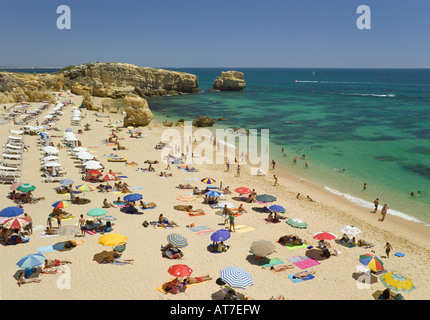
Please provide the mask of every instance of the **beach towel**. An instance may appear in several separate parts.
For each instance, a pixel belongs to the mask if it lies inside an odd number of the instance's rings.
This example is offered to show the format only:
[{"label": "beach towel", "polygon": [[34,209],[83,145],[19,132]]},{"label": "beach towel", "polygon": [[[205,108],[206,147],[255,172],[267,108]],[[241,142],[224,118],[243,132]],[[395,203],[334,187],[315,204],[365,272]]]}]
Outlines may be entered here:
[{"label": "beach towel", "polygon": [[196,232],[196,235],[202,235],[211,234],[215,232],[215,230],[204,230],[202,231]]},{"label": "beach towel", "polygon": [[46,253],[51,252],[55,250],[52,245],[48,246],[45,246],[39,247],[35,250],[37,250],[37,252],[42,253]]},{"label": "beach towel", "polygon": [[403,257],[406,255],[400,252],[398,252],[394,254],[395,256],[399,257]]},{"label": "beach towel", "polygon": [[298,245],[288,244],[284,246],[287,248],[287,249],[292,251],[303,248],[307,248],[308,245],[303,243],[302,245]]},{"label": "beach towel", "polygon": [[248,226],[242,225],[236,225],[235,227],[235,231],[238,233],[243,233],[255,230],[254,228]]},{"label": "beach towel", "polygon": [[201,212],[187,212],[187,213],[190,217],[201,216],[205,215],[205,213]]},{"label": "beach towel", "polygon": [[33,231],[40,231],[45,229],[45,226],[41,225],[37,225],[33,227]]},{"label": "beach towel", "polygon": [[194,226],[196,227],[191,227],[188,229],[194,232],[204,231],[207,230],[212,230],[209,227],[205,226]]},{"label": "beach towel", "polygon": [[271,266],[283,264],[285,263],[279,258],[273,258],[271,259],[266,259],[260,262],[259,265],[263,268],[270,268]]},{"label": "beach towel", "polygon": [[296,283],[309,280],[313,279],[316,277],[313,275],[308,275],[308,276],[301,279],[299,278],[294,279],[294,277],[293,279],[294,274],[290,274],[289,276],[288,274],[288,278],[293,282]]},{"label": "beach towel", "polygon": [[59,236],[59,234],[47,235],[46,232],[42,232],[40,235],[40,238],[46,238]]},{"label": "beach towel", "polygon": [[194,178],[186,178],[183,180],[198,180],[200,179]]},{"label": "beach towel", "polygon": [[314,266],[321,264],[318,261],[311,258],[308,258],[308,259],[296,262],[297,263],[292,263],[301,269],[305,269]]},{"label": "beach towel", "polygon": [[98,233],[92,230],[84,230],[87,234],[92,235],[94,235]]},{"label": "beach towel", "polygon": [[143,188],[145,187],[132,187],[128,189],[132,190],[145,189]]}]

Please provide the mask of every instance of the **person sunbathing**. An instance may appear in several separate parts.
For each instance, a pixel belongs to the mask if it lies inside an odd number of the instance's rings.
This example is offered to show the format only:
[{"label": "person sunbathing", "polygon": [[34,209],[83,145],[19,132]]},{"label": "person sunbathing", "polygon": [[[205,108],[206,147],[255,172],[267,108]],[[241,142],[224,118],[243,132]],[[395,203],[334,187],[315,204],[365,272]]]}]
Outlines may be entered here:
[{"label": "person sunbathing", "polygon": [[116,206],[112,203],[108,202],[106,198],[105,198],[103,202],[103,207],[105,208],[109,208],[111,207],[116,208]]},{"label": "person sunbathing", "polygon": [[186,284],[179,281],[178,278],[176,278],[174,279],[164,284],[163,283],[162,289],[166,292],[173,294],[177,294],[181,292],[185,292],[186,288],[187,288]]},{"label": "person sunbathing", "polygon": [[160,172],[159,176],[162,177],[172,177],[172,173]]},{"label": "person sunbathing", "polygon": [[311,275],[315,274],[315,271],[306,271],[308,270],[304,271],[294,274],[292,278],[295,279],[302,279],[306,278]]},{"label": "person sunbathing", "polygon": [[200,283],[206,281],[212,280],[212,278],[208,275],[203,275],[205,276],[197,277],[186,277],[184,280],[185,283],[189,285],[191,284]]},{"label": "person sunbathing", "polygon": [[22,271],[19,275],[18,281],[17,282],[18,286],[21,286],[22,284],[35,283],[39,283],[42,281],[39,279],[28,279],[24,277],[25,273],[23,272]]},{"label": "person sunbathing", "polygon": [[179,184],[179,189],[192,189],[192,186],[190,184],[182,185],[184,184]]},{"label": "person sunbathing", "polygon": [[285,264],[281,264],[279,265],[275,265],[270,267],[270,270],[272,270],[276,272],[280,272],[284,271],[288,269],[292,269],[294,266],[289,265]]},{"label": "person sunbathing", "polygon": [[243,206],[243,204],[240,204],[240,205],[237,210],[238,213],[247,213],[247,212]]},{"label": "person sunbathing", "polygon": [[57,259],[51,260],[45,259],[44,267],[46,268],[55,267],[53,266],[58,266],[66,264],[70,264],[73,262],[67,261],[61,261]]},{"label": "person sunbathing", "polygon": [[165,228],[169,226],[175,226],[179,227],[179,225],[178,225],[173,221],[169,221],[165,216],[164,218],[163,214],[160,214],[158,221],[161,226]]},{"label": "person sunbathing", "polygon": [[198,189],[197,185],[196,187],[193,188],[193,193],[194,195],[198,195],[202,194],[202,191]]},{"label": "person sunbathing", "polygon": [[256,195],[252,194],[250,194],[250,195],[246,200],[247,203],[250,203],[255,202]]},{"label": "person sunbathing", "polygon": [[372,246],[372,244],[367,242],[367,241],[361,239],[357,241],[359,242],[357,243],[359,247],[363,247]]},{"label": "person sunbathing", "polygon": [[142,201],[140,201],[140,207],[144,209],[155,208],[157,206],[155,202],[142,203],[144,202]]},{"label": "person sunbathing", "polygon": [[113,259],[112,259],[108,262],[112,263],[116,262],[120,263],[129,264],[133,264],[134,260],[135,259],[123,259],[121,258],[122,254],[117,252],[116,251],[113,255]]},{"label": "person sunbathing", "polygon": [[183,254],[180,249],[173,246],[169,243],[165,246],[161,246],[161,249],[163,257],[166,257],[170,259],[182,259],[183,255]]},{"label": "person sunbathing", "polygon": [[221,191],[225,194],[231,194],[232,193],[229,188],[229,186],[228,186]]}]

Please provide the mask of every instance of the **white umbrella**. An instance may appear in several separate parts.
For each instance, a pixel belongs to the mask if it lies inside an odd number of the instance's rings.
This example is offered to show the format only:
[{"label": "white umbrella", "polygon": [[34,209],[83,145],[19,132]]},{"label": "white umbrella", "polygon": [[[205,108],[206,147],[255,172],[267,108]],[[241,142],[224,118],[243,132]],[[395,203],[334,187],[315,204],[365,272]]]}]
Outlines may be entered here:
[{"label": "white umbrella", "polygon": [[47,162],[55,160],[59,160],[59,157],[57,156],[47,156],[42,159],[44,160],[42,161]]},{"label": "white umbrella", "polygon": [[79,153],[83,151],[87,151],[87,149],[83,147],[75,147],[77,148],[73,148],[74,153],[75,152],[79,152]]},{"label": "white umbrella", "polygon": [[77,157],[78,158],[82,160],[90,160],[95,158],[95,156],[87,152],[81,152],[76,155]]},{"label": "white umbrella", "polygon": [[47,115],[43,118],[48,119],[50,119],[54,116],[50,115]]},{"label": "white umbrella", "polygon": [[85,165],[84,163],[84,167],[87,169],[94,170],[101,169],[104,167],[100,164],[93,163],[91,164]]},{"label": "white umbrella", "polygon": [[362,233],[360,229],[356,227],[348,225],[341,227],[340,230],[343,233],[349,236],[355,236],[361,233]]},{"label": "white umbrella", "polygon": [[48,162],[43,165],[46,167],[60,167],[61,165],[61,163],[57,162],[50,161],[52,162]]},{"label": "white umbrella", "polygon": [[78,141],[79,139],[75,137],[69,136],[71,137],[67,136],[63,138],[65,139],[63,140],[70,141]]},{"label": "white umbrella", "polygon": [[228,202],[221,202],[216,205],[220,208],[224,208],[225,206],[226,205],[228,206],[226,207],[230,209],[235,207],[234,206],[232,203]]},{"label": "white umbrella", "polygon": [[57,154],[59,153],[58,149],[54,148],[56,147],[49,146],[45,146],[47,147],[43,147],[42,150],[44,152],[48,154]]}]

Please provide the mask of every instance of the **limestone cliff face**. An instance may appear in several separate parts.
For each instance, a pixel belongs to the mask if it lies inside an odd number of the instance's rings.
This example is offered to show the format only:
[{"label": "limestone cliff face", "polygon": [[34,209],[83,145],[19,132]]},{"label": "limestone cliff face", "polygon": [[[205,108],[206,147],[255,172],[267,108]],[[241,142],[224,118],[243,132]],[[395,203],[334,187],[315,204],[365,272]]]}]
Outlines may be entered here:
[{"label": "limestone cliff face", "polygon": [[48,74],[32,74],[20,73],[0,72],[0,103],[12,103],[21,100],[32,102],[49,101],[54,103],[55,99],[51,92],[48,91],[49,88],[58,90],[62,90],[63,80],[63,76],[55,76]]},{"label": "limestone cliff face", "polygon": [[136,94],[142,97],[148,96],[172,94],[173,93],[192,93],[198,91],[198,77],[188,73],[143,67],[139,67],[131,64],[121,63],[94,63],[77,66],[63,72],[65,80],[65,86],[71,88],[72,93],[80,95],[86,93],[95,96],[117,98],[121,98],[131,94]]},{"label": "limestone cliff face", "polygon": [[243,90],[246,86],[243,73],[236,71],[223,71],[221,77],[217,77],[214,82],[213,85],[213,89],[223,91],[239,91]]},{"label": "limestone cliff face", "polygon": [[132,126],[146,126],[150,123],[153,118],[153,115],[150,109],[146,100],[142,98],[135,95],[130,95],[124,98],[124,104],[123,104],[126,115],[123,122],[125,127]]}]

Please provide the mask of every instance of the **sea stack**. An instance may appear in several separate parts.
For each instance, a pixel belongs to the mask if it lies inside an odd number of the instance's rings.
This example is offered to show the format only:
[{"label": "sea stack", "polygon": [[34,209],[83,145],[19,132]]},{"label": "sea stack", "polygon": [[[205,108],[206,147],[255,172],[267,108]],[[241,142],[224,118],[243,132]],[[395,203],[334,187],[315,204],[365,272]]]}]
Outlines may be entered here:
[{"label": "sea stack", "polygon": [[239,91],[243,90],[246,86],[245,80],[244,79],[244,75],[242,72],[234,71],[223,71],[221,75],[221,77],[217,77],[214,82],[213,85],[213,90],[228,91]]},{"label": "sea stack", "polygon": [[129,95],[124,98],[124,104],[123,104],[126,115],[123,122],[125,127],[132,126],[136,127],[139,126],[147,126],[151,121],[153,119],[153,115],[150,109],[146,100],[136,95]]}]

